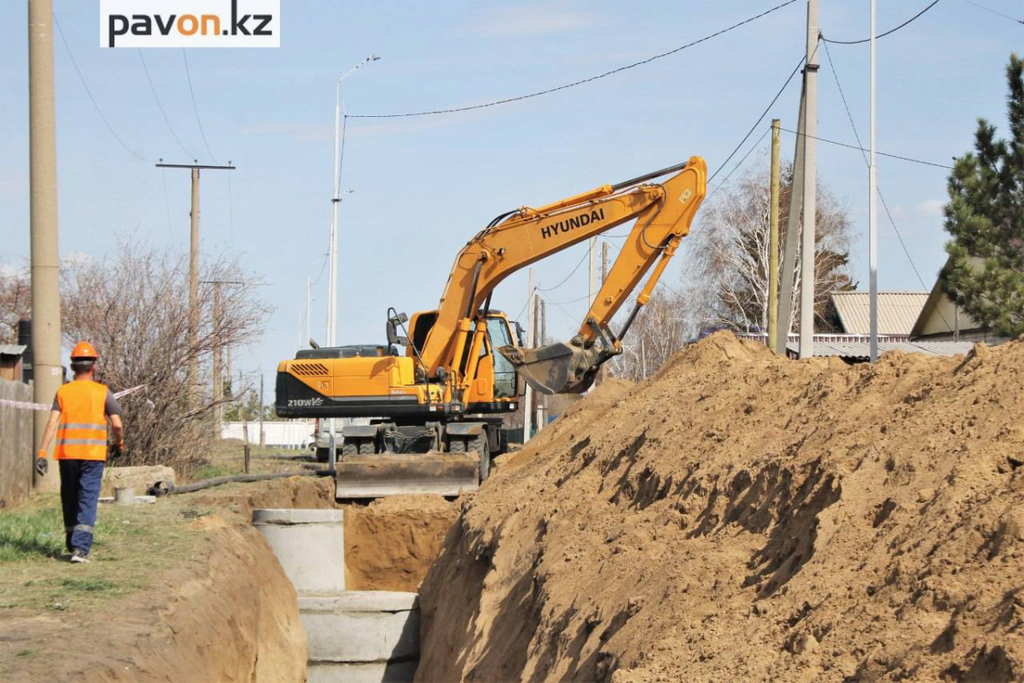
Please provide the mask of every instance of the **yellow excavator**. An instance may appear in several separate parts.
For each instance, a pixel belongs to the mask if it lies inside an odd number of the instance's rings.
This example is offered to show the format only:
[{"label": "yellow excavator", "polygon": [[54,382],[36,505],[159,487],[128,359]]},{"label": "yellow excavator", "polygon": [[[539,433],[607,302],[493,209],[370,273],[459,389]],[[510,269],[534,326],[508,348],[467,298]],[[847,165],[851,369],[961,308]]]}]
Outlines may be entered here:
[{"label": "yellow excavator", "polygon": [[[476,489],[489,473],[491,458],[507,449],[500,426],[502,414],[518,409],[520,377],[541,393],[580,393],[590,388],[601,365],[622,351],[621,341],[671,259],[706,194],[706,162],[699,156],[690,161],[612,185],[608,185],[537,208],[524,207],[499,215],[460,250],[437,309],[415,313],[411,318],[389,308],[386,322],[387,344],[301,349],[294,358],[278,364],[275,406],[280,417],[371,418],[367,424],[345,424],[341,430],[342,444],[335,468],[337,499],[372,498],[403,493],[438,493],[449,496]],[[576,335],[568,342],[527,349],[505,314],[491,308],[492,294],[502,280],[524,267],[629,221],[635,222]],[[616,334],[608,324],[651,268],[653,269],[624,325]]]}]

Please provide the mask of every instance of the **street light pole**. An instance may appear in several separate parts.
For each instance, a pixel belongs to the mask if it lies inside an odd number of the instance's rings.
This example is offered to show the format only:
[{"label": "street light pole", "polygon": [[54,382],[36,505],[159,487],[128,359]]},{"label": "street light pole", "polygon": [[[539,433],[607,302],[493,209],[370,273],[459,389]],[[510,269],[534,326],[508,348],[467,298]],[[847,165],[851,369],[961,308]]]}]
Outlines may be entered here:
[{"label": "street light pole", "polygon": [[342,125],[342,84],[345,79],[365,64],[381,59],[376,55],[371,55],[360,62],[337,80],[336,85],[334,174],[334,191],[332,201],[332,216],[330,233],[328,298],[327,345],[332,347],[337,345],[337,300],[336,296],[337,282],[337,266],[338,206],[341,201],[341,151],[343,138]]},{"label": "street light pole", "polygon": [[[329,347],[337,346],[337,251],[338,229],[338,212],[341,199],[341,154],[343,141],[342,118],[342,84],[345,79],[365,64],[379,60],[380,56],[373,54],[358,63],[336,81],[335,133],[334,182],[334,191],[332,201],[332,216],[330,234],[329,259],[329,289],[327,306],[328,310],[327,343]],[[336,464],[336,429],[335,420],[332,416],[329,422],[329,470],[334,471]]]}]

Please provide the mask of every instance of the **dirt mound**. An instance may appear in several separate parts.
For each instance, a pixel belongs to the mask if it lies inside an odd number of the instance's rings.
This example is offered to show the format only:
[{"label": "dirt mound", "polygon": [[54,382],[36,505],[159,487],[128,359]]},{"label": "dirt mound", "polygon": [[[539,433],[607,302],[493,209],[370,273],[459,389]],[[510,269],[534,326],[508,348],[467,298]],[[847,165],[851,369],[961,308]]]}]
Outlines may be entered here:
[{"label": "dirt mound", "polygon": [[334,481],[329,478],[292,477],[263,482],[258,485],[235,484],[195,494],[194,502],[230,511],[236,520],[247,523],[256,508],[344,509],[346,590],[382,590],[415,592],[438,553],[449,527],[458,515],[459,507],[440,496],[426,495],[396,496],[377,500],[368,505],[339,505],[334,498]]},{"label": "dirt mound", "polygon": [[425,632],[419,678],[434,680],[856,680],[1020,681],[1024,672],[1024,341],[993,349],[980,346],[964,360],[888,353],[875,365],[846,366],[836,359],[796,362],[775,358],[764,348],[720,332],[677,355],[655,378],[630,390],[597,391],[515,456],[466,505],[420,590]]},{"label": "dirt mound", "polygon": [[345,538],[346,586],[348,590],[383,590],[415,592],[439,552],[447,531],[458,514],[458,507],[448,502],[442,496],[419,495],[415,496],[396,496],[375,501],[366,508],[346,509]]}]

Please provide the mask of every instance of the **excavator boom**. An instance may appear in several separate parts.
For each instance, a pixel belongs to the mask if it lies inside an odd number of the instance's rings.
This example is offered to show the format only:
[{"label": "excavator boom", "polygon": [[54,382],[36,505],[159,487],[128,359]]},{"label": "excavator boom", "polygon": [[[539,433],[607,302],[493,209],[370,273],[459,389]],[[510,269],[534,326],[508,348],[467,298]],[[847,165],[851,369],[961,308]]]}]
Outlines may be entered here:
[{"label": "excavator boom", "polygon": [[[544,258],[632,220],[636,221],[576,336],[568,342],[530,350],[509,346],[498,349],[536,389],[545,393],[580,392],[589,387],[601,364],[622,350],[619,343],[679,245],[706,193],[706,164],[702,157],[692,157],[688,162],[618,184],[608,185],[535,209],[525,207],[502,216],[478,234],[460,251],[438,308],[437,317],[421,354],[429,373],[452,366],[465,347],[464,336],[458,332],[491,295],[495,287],[510,274]],[[653,273],[637,298],[635,309],[618,335],[612,334],[608,323],[653,266]],[[670,173],[675,174],[660,183],[647,182]]]}]

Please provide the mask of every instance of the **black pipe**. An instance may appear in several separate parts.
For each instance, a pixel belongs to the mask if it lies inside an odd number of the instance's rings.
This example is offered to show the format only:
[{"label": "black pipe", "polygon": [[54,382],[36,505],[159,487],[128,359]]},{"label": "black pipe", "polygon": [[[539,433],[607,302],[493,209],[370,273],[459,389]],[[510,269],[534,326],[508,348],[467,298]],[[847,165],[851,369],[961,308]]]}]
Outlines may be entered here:
[{"label": "black pipe", "polygon": [[689,162],[682,163],[653,172],[622,182],[612,185],[612,190],[617,191],[624,188],[676,171],[681,170],[688,166]]},{"label": "black pipe", "polygon": [[484,257],[482,253],[475,266],[469,299],[464,317],[469,318],[473,317],[473,304],[477,291],[479,277]]},{"label": "black pipe", "polygon": [[618,340],[621,341],[628,331],[634,321],[642,306],[639,302],[635,306],[623,327],[618,334]]},{"label": "black pipe", "polygon": [[248,483],[297,476],[317,476],[330,473],[330,470],[322,470],[278,473],[238,475],[218,477],[182,486],[169,486],[165,489],[153,487],[156,496],[192,492],[229,483]]}]

